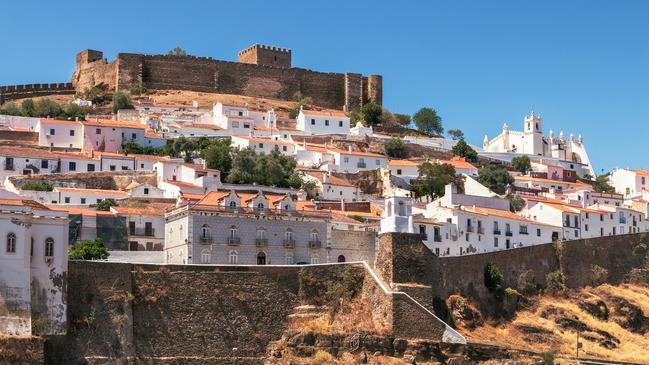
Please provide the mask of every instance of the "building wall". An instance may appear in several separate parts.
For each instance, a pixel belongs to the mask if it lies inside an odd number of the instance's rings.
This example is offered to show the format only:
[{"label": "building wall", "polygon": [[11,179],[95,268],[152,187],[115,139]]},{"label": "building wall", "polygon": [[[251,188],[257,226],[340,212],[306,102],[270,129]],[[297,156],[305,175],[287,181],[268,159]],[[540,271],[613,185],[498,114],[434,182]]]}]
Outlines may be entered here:
[{"label": "building wall", "polygon": [[173,89],[223,93],[259,97],[265,97],[290,100],[298,90],[305,96],[312,97],[317,105],[330,108],[342,109],[347,105],[352,108],[360,106],[362,100],[382,101],[382,78],[372,76],[372,83],[364,87],[362,82],[357,89],[361,97],[349,102],[344,73],[325,73],[297,68],[283,68],[243,63],[216,60],[206,57],[154,55],[119,53],[116,60],[110,64],[100,60],[87,63],[83,58],[78,60],[72,80],[77,92],[102,82],[108,85],[110,89],[128,88],[133,84],[141,81],[148,89]]},{"label": "building wall", "polygon": [[303,131],[308,134],[316,135],[323,134],[341,134],[348,135],[350,132],[350,120],[348,117],[340,116],[327,116],[316,114],[308,114],[308,112],[300,112],[297,118],[296,129]]}]

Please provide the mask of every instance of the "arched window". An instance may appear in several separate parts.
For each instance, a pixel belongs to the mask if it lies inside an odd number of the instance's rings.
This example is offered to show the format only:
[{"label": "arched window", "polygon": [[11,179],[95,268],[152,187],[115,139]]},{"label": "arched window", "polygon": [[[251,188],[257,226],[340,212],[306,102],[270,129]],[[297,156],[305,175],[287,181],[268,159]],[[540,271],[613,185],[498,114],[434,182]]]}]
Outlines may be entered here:
[{"label": "arched window", "polygon": [[286,253],[285,258],[285,264],[289,265],[293,265],[294,263],[294,256],[292,252],[288,252],[290,253]]},{"label": "arched window", "polygon": [[257,265],[266,265],[266,254],[263,252],[259,252],[257,255]]},{"label": "arched window", "polygon": [[311,264],[317,264],[319,263],[319,259],[318,255],[315,255],[311,257]]},{"label": "arched window", "polygon": [[236,225],[231,225],[229,229],[229,236],[227,236],[231,239],[235,239],[237,236],[238,238],[238,229]]},{"label": "arched window", "polygon": [[398,206],[399,204],[399,216],[404,216],[406,215],[405,210],[405,206],[403,201],[399,201]]},{"label": "arched window", "polygon": [[7,235],[6,248],[6,252],[9,253],[15,253],[16,251],[16,236],[14,233],[10,233]]},{"label": "arched window", "polygon": [[261,202],[257,204],[257,209],[264,209],[264,203]]},{"label": "arched window", "polygon": [[319,241],[319,234],[317,230],[313,230],[310,234],[310,241],[314,243],[320,242]]},{"label": "arched window", "polygon": [[54,255],[54,240],[50,237],[45,240],[45,257],[53,257]]},{"label": "arched window", "polygon": [[204,264],[209,264],[211,261],[211,255],[209,250],[207,249],[203,249],[201,252],[201,263]]},{"label": "arched window", "polygon": [[233,250],[229,252],[229,264],[236,265],[238,261],[238,255],[237,251]]},{"label": "arched window", "polygon": [[346,259],[344,255],[339,255],[337,259],[337,262],[342,263],[346,262]]},{"label": "arched window", "polygon": [[229,204],[230,208],[236,208],[237,206],[236,201],[233,200],[232,202],[231,200]]},{"label": "arched window", "polygon": [[284,236],[285,241],[289,242],[293,242],[294,240],[294,236],[293,232],[291,228],[288,228],[285,232],[285,238]]},{"label": "arched window", "polygon": [[209,238],[210,234],[209,227],[207,224],[203,224],[201,228],[201,238],[204,239],[205,239]]}]

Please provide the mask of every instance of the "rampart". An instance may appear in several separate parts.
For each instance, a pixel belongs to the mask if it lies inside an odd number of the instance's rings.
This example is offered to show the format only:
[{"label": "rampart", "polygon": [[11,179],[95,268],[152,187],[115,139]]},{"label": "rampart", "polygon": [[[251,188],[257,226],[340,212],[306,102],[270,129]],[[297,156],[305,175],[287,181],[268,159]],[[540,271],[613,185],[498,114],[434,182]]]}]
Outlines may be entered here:
[{"label": "rampart", "polygon": [[142,84],[150,89],[170,89],[220,93],[291,100],[296,92],[312,98],[317,105],[330,108],[350,110],[357,108],[367,101],[382,103],[382,77],[378,75],[363,76],[359,74],[347,73],[325,73],[306,69],[217,60],[207,57],[119,53],[113,62],[108,62],[100,51],[86,50],[78,53],[76,69],[72,77],[72,83],[77,91],[81,91],[101,83],[105,84],[110,89],[127,89],[134,85]]},{"label": "rampart", "polygon": [[0,104],[11,100],[30,97],[54,95],[59,94],[75,94],[75,89],[72,83],[68,82],[69,83],[56,83],[34,84],[11,85],[5,86],[0,86]]}]

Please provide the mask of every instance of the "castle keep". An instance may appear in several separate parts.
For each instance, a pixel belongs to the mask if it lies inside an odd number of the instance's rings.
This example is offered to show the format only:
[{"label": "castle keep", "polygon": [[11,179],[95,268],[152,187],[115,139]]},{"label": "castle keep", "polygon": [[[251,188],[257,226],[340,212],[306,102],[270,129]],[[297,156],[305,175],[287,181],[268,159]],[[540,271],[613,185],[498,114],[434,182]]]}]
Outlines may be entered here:
[{"label": "castle keep", "polygon": [[164,55],[150,55],[127,53],[119,53],[114,61],[108,62],[100,51],[85,50],[76,55],[76,68],[72,77],[72,83],[77,91],[81,91],[101,83],[105,84],[112,90],[126,89],[140,83],[150,89],[171,89],[232,94],[290,100],[296,92],[312,98],[317,105],[336,109],[353,110],[370,101],[382,104],[382,76],[378,75],[363,76],[357,73],[327,73],[292,67],[290,49],[256,44],[238,53],[238,62],[218,60],[207,57]]}]

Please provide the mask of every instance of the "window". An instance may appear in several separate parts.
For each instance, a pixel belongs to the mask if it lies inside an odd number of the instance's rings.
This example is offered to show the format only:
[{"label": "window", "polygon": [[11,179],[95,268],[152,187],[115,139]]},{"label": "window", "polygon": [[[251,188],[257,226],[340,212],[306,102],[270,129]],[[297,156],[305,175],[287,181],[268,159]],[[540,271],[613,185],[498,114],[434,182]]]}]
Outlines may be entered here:
[{"label": "window", "polygon": [[114,171],[116,170],[116,166],[114,165],[110,165],[109,168],[110,171]]},{"label": "window", "polygon": [[287,146],[282,146],[282,150],[285,152],[287,152]]},{"label": "window", "polygon": [[124,170],[128,170],[129,169],[128,166],[121,166],[121,169]]},{"label": "window", "polygon": [[9,253],[15,253],[16,251],[16,235],[13,233],[9,233],[7,236],[6,248],[6,252]]},{"label": "window", "polygon": [[285,254],[285,264],[290,265],[294,264],[294,257],[293,253],[290,252]]},{"label": "window", "polygon": [[402,174],[402,170],[401,169],[397,169],[396,172],[397,175],[401,175]]},{"label": "window", "polygon": [[95,134],[96,133],[97,135],[101,134],[101,129],[100,128],[96,128]]},{"label": "window", "polygon": [[[343,127],[343,121],[339,121],[339,127]],[[344,259],[344,256],[343,257]]]},{"label": "window", "polygon": [[540,237],[541,235],[541,229],[537,228],[536,232],[537,230],[537,236]]},{"label": "window", "polygon": [[131,138],[132,139],[136,139],[137,138],[137,134],[136,133],[132,133]]},{"label": "window", "polygon": [[81,204],[86,204],[86,198],[81,198],[80,200]]},{"label": "window", "polygon": [[589,229],[588,224],[586,224],[584,225],[585,231],[588,231],[588,227]]},{"label": "window", "polygon": [[238,111],[238,116],[243,116],[243,111]]},{"label": "window", "polygon": [[144,163],[140,164],[140,168],[143,169],[144,169],[144,164],[142,164]]},{"label": "window", "polygon": [[376,166],[380,166],[380,160],[378,159],[377,158],[375,162]]},{"label": "window", "polygon": [[50,133],[48,134],[52,135],[55,135],[55,129],[50,129]]},{"label": "window", "polygon": [[325,126],[329,126],[329,120],[325,120]]},{"label": "window", "polygon": [[248,129],[250,128],[250,124],[248,123],[244,123],[243,127],[244,129]]},{"label": "window", "polygon": [[261,202],[257,204],[257,209],[264,209],[264,203]]},{"label": "window", "polygon": [[349,157],[345,156],[343,159],[344,162],[347,163],[349,162]]},{"label": "window", "polygon": [[311,119],[311,125],[315,125],[315,119]]},{"label": "window", "polygon": [[143,194],[148,195],[149,193],[149,188],[144,188],[143,190]]},{"label": "window", "polygon": [[238,234],[238,230],[236,226],[235,227],[234,225],[230,227],[229,232],[229,239],[232,240],[236,239]]},{"label": "window", "polygon": [[342,263],[346,262],[346,259],[344,255],[339,255],[337,259],[337,262]]},{"label": "window", "polygon": [[256,233],[256,238],[259,240],[265,240],[266,238],[266,230],[263,228],[257,228]]},{"label": "window", "polygon": [[203,249],[201,252],[201,262],[202,264],[206,264],[210,263],[211,255],[210,256],[210,251],[207,249]]},{"label": "window", "polygon": [[259,148],[262,149],[263,149],[264,145],[263,143],[259,143]]},{"label": "window", "polygon": [[294,238],[293,232],[290,228],[285,231],[285,241],[290,242],[292,242]]},{"label": "window", "polygon": [[233,121],[232,123],[232,127],[235,128],[239,128],[239,122],[237,121]]},{"label": "window", "polygon": [[44,169],[48,168],[49,164],[48,160],[41,160],[41,168],[45,168]]},{"label": "window", "polygon": [[311,259],[311,264],[318,264],[319,262],[319,257],[317,256],[312,256]]},{"label": "window", "polygon": [[229,264],[234,265],[236,265],[238,261],[238,255],[237,251],[233,250],[229,252]]},{"label": "window", "polygon": [[46,258],[53,257],[54,255],[54,240],[51,238],[47,238],[45,241],[45,256]]},{"label": "window", "polygon": [[64,200],[65,203],[68,204],[70,203],[70,197],[65,197]]},{"label": "window", "polygon": [[318,242],[319,240],[319,235],[318,231],[315,230],[310,233],[310,240],[313,242]]},{"label": "window", "polygon": [[229,205],[231,209],[232,208],[236,208],[237,204],[236,205],[236,201],[230,201]]},{"label": "window", "polygon": [[69,171],[76,171],[76,162],[69,162]]},{"label": "window", "polygon": [[75,131],[74,130],[70,130],[69,133],[70,136],[75,136]]},{"label": "window", "polygon": [[209,238],[210,234],[209,236],[210,230],[209,232],[209,227],[207,224],[203,224],[201,228],[201,238],[206,239],[204,238]]},{"label": "window", "polygon": [[494,247],[498,247],[498,237],[494,237]]},{"label": "window", "polygon": [[95,165],[93,164],[88,164],[87,167],[87,171],[90,172],[95,171]]}]

